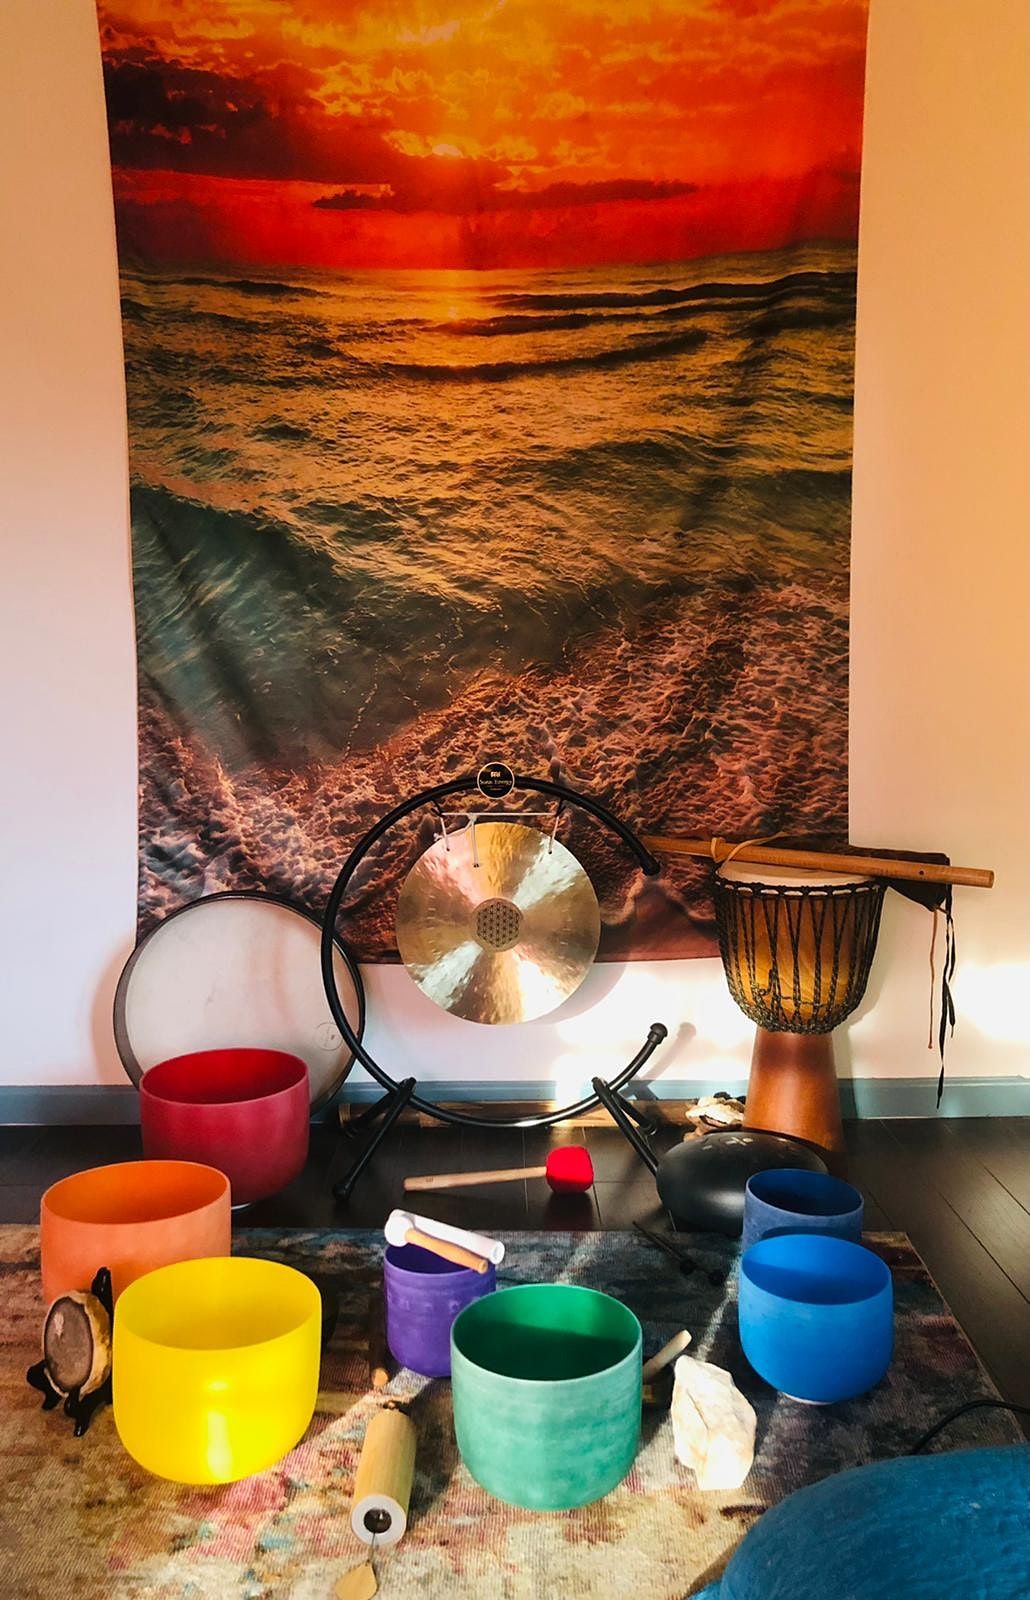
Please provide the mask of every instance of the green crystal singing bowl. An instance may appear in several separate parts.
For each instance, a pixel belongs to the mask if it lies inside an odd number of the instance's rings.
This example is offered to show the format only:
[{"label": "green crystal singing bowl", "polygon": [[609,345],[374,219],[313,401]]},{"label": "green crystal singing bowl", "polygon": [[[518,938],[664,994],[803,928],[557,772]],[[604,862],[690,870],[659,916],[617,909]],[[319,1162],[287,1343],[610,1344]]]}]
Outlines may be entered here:
[{"label": "green crystal singing bowl", "polygon": [[451,1329],[453,1410],[458,1449],[471,1476],[488,1492],[510,1505],[536,1510],[565,1510],[593,1503],[615,1487],[630,1471],[638,1447],[641,1418],[642,1331],[636,1316],[617,1300],[592,1289],[560,1284],[519,1286],[499,1291],[464,1308]]}]

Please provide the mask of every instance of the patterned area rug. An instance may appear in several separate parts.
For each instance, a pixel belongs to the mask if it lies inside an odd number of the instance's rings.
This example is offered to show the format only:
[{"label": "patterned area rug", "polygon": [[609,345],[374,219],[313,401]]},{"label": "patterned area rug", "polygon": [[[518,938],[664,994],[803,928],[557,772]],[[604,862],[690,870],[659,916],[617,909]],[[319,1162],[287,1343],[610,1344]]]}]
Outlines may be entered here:
[{"label": "patterned area rug", "polygon": [[[480,1491],[457,1458],[447,1385],[400,1372],[385,1393],[410,1397],[419,1443],[409,1528],[402,1542],[376,1556],[382,1600],[623,1600],[680,1600],[714,1577],[747,1527],[770,1505],[800,1486],[843,1468],[898,1454],[941,1414],[964,1400],[996,1393],[906,1237],[893,1233],[867,1240],[892,1266],[896,1289],[896,1354],[889,1376],[870,1396],[820,1409],[779,1398],[750,1372],[737,1342],[735,1272],[720,1290],[698,1273],[688,1278],[634,1233],[506,1235],[505,1283],[562,1279],[615,1293],[641,1317],[648,1355],[683,1325],[692,1331],[694,1352],[729,1368],[758,1411],[757,1461],[743,1488],[730,1494],[700,1494],[674,1457],[669,1415],[645,1413],[640,1453],[631,1476],[603,1502],[575,1513],[538,1514],[507,1508]],[[35,1228],[1,1227],[0,1254],[4,1306],[0,1407],[0,1571],[8,1600],[330,1600],[338,1578],[366,1554],[348,1527],[350,1494],[364,1430],[378,1403],[367,1390],[366,1314],[369,1288],[380,1276],[381,1234],[253,1230],[237,1236],[236,1251],[273,1257],[337,1282],[341,1314],[322,1366],[322,1386],[314,1420],[302,1443],[275,1469],[238,1485],[204,1490],[171,1485],[147,1476],[121,1449],[108,1408],[78,1442],[60,1411],[43,1414],[23,1372],[36,1357],[42,1313]],[[1006,1442],[1020,1436],[1004,1413],[976,1413],[948,1431],[947,1446]],[[706,1266],[732,1267],[737,1250],[725,1240],[693,1238],[691,1244]]]}]

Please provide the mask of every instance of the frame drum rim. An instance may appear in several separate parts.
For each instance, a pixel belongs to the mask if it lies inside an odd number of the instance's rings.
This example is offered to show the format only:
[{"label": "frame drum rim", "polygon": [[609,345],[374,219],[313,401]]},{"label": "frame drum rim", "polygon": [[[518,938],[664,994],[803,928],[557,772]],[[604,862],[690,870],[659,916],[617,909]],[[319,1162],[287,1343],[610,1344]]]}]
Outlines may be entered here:
[{"label": "frame drum rim", "polygon": [[[254,903],[292,913],[316,929],[321,937],[322,923],[317,916],[283,896],[259,890],[226,890],[199,897],[175,908],[160,919],[136,944],[125,963],[118,980],[113,1003],[113,1029],[116,1048],[126,1075],[137,1089],[147,1067],[141,1065],[133,1045],[127,1015],[129,994],[135,970],[148,947],[169,924],[200,907],[232,901]],[[354,1051],[346,1052],[346,1040],[340,1037],[341,1060],[332,1083],[316,1092],[309,1068],[312,1112],[322,1110],[335,1099],[355,1064]],[[333,941],[353,990],[356,1037],[363,1038],[366,1015],[365,993],[357,963],[351,961],[341,939],[334,935]],[[254,1047],[286,1050],[307,1060],[299,1046],[282,1044]],[[319,994],[324,996],[316,942],[314,970]],[[327,1002],[325,1022],[339,1032]],[[195,1049],[233,1048],[228,1046],[198,1044]],[[169,1052],[170,1056],[184,1053],[180,1048]]]}]

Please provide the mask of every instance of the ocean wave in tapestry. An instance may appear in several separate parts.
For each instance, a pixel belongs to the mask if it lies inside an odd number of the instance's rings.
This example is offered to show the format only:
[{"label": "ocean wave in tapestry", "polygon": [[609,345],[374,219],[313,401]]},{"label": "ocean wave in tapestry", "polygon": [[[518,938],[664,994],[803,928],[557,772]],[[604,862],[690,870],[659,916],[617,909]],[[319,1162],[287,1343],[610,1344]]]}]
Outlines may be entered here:
[{"label": "ocean wave in tapestry", "polygon": [[[102,0],[101,22],[124,311],[140,701],[140,926],[183,901],[222,888],[266,888],[320,911],[343,857],[364,829],[400,797],[498,756],[603,797],[628,821],[660,831],[743,833],[846,830],[848,576],[855,269],[866,16],[864,0]],[[678,869],[647,887],[608,836],[573,815],[560,826],[602,893],[606,956],[710,954],[714,947],[703,870]],[[432,822],[396,832],[362,870],[351,931],[364,956],[392,959],[395,888]]]}]

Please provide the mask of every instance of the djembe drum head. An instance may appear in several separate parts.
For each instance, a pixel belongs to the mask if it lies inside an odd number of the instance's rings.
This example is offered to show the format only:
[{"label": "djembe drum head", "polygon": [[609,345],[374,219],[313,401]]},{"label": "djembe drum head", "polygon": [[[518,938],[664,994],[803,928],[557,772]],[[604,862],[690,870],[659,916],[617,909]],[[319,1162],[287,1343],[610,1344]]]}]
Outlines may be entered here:
[{"label": "djembe drum head", "polygon": [[716,872],[714,894],[721,955],[731,995],[746,1015],[766,1030],[793,1033],[829,1033],[853,1012],[863,998],[876,946],[885,886],[882,880],[839,874],[812,875],[788,869],[772,869],[729,862]]}]

